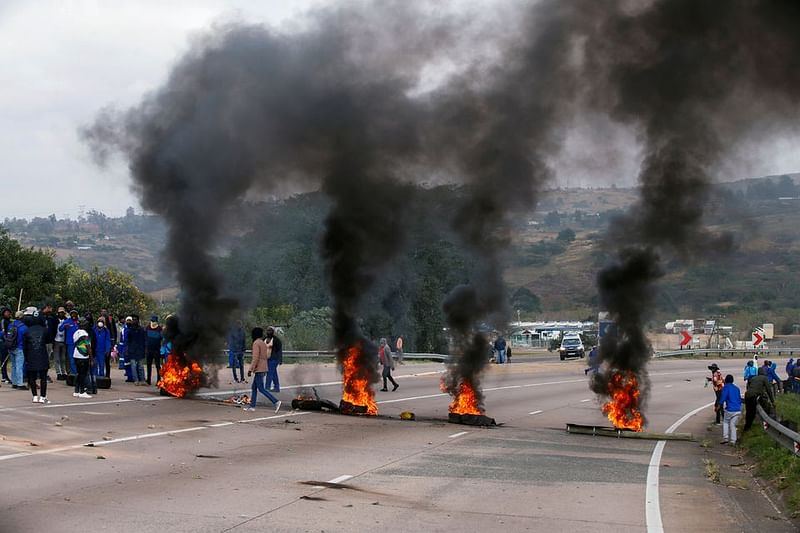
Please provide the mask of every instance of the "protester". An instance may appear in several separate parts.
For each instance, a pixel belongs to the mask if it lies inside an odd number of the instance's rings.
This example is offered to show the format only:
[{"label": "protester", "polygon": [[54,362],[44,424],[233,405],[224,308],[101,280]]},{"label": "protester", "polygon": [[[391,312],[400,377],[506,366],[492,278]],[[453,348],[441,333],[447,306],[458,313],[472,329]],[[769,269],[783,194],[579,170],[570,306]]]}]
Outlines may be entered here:
[{"label": "protester", "polygon": [[[53,360],[55,354],[54,351],[54,340],[59,321],[53,312],[52,304],[46,303],[43,307],[39,317],[42,322],[42,325],[47,329],[48,335],[48,343],[46,348],[47,350],[49,360]],[[48,373],[46,378],[49,383],[53,383]]]},{"label": "protester", "polygon": [[59,307],[57,311],[57,323],[53,338],[53,353],[54,365],[57,376],[57,380],[65,380],[68,373],[68,366],[67,345],[65,341],[65,332],[62,326],[66,318],[66,311],[64,307]]},{"label": "protester", "polygon": [[771,387],[766,375],[766,371],[763,367],[758,369],[758,374],[749,379],[745,395],[745,403],[746,409],[744,430],[746,431],[750,429],[755,418],[756,412],[756,407],[760,402],[763,408],[768,412],[772,412],[772,407],[774,404],[774,398]]},{"label": "protester", "polygon": [[252,344],[252,359],[250,367],[248,371],[248,376],[254,375],[252,380],[250,406],[242,408],[246,411],[255,411],[257,394],[259,391],[270,400],[275,406],[275,413],[279,411],[282,402],[278,400],[265,388],[265,378],[267,370],[268,361],[271,355],[272,343],[268,342],[263,339],[264,333],[262,328],[255,327],[251,332]]},{"label": "protester", "polygon": [[[2,383],[12,383],[8,372],[8,363],[11,357],[11,353],[4,340],[0,342],[0,366],[2,369]],[[0,313],[0,333],[5,339],[5,335],[8,328],[13,321],[10,308],[4,307]]]},{"label": "protester", "polygon": [[588,367],[584,371],[586,376],[590,371],[594,374],[598,373],[599,365],[599,352],[598,348],[595,344],[590,351],[588,355]]},{"label": "protester", "polygon": [[110,377],[111,363],[111,354],[113,347],[117,344],[118,338],[117,326],[115,318],[110,314],[106,308],[101,308],[100,315],[104,320],[105,325],[108,330],[110,339],[110,344],[111,348],[106,355],[104,363],[106,377]]},{"label": "protester", "polygon": [[393,385],[392,391],[396,391],[399,385],[394,379],[391,374],[391,372],[395,367],[394,361],[392,357],[392,352],[387,342],[386,338],[381,338],[378,353],[379,357],[379,361],[382,366],[382,371],[383,387],[380,391],[388,391],[387,384],[387,378]]},{"label": "protester", "polygon": [[126,362],[130,362],[131,375],[138,386],[146,386],[143,360],[145,359],[146,345],[146,331],[140,326],[138,314],[131,314],[131,324],[127,328],[127,333],[125,345],[126,349]]},{"label": "protester", "polygon": [[713,363],[707,367],[711,371],[712,376],[706,378],[706,382],[712,384],[712,388],[715,395],[715,401],[714,408],[716,415],[714,424],[720,424],[722,419],[722,411],[720,408],[720,396],[725,383],[717,364]]},{"label": "protester", "polygon": [[266,342],[272,344],[271,355],[267,363],[268,366],[266,382],[266,388],[273,392],[280,392],[280,386],[278,372],[278,366],[282,365],[283,359],[283,348],[282,341],[279,337],[275,336],[275,331],[273,327],[266,328]]},{"label": "protester", "polygon": [[[49,403],[47,396],[47,376],[49,365],[49,354],[47,349],[50,339],[50,334],[43,322],[34,316],[35,308],[27,308],[23,320],[26,328],[23,334],[23,347],[27,376],[27,380],[31,390],[33,403]],[[37,380],[39,381],[41,392],[37,390]]]},{"label": "protester", "polygon": [[758,374],[758,369],[753,360],[748,360],[744,368],[744,381],[748,383],[750,379]]},{"label": "protester", "polygon": [[94,328],[94,332],[96,340],[96,350],[95,359],[92,370],[92,374],[96,376],[106,376],[106,365],[109,359],[112,346],[111,335],[106,325],[105,319],[101,315],[98,319]]},{"label": "protester", "polygon": [[125,320],[124,325],[122,325],[120,333],[120,340],[117,346],[119,357],[119,368],[124,369],[126,376],[126,382],[132,383],[136,381],[132,372],[130,362],[127,353],[127,342],[128,332],[132,324],[133,320],[131,316],[127,316]]},{"label": "protester", "polygon": [[12,375],[11,373],[12,388],[19,390],[27,390],[23,368],[24,368],[24,355],[23,336],[27,328],[21,320],[24,315],[23,311],[17,311],[15,317],[6,330],[4,334],[4,342],[9,352],[12,365]]},{"label": "protester", "polygon": [[93,397],[87,393],[87,379],[91,362],[90,359],[92,357],[91,348],[91,343],[88,331],[91,327],[90,323],[84,319],[79,324],[78,328],[73,335],[73,361],[76,367],[76,374],[73,396],[86,399]]},{"label": "protester", "polygon": [[160,351],[162,340],[162,328],[158,321],[158,315],[152,315],[149,323],[146,329],[146,363],[147,367],[146,374],[146,383],[151,386],[152,368],[155,364],[156,372],[156,384],[160,379],[161,357]]},{"label": "protester", "polygon": [[[232,370],[233,376],[233,380],[236,384],[240,382],[246,383],[244,372],[245,334],[242,321],[238,319],[236,326],[232,327],[228,333],[227,340],[229,362],[229,366]],[[237,368],[240,371],[237,378]]]},{"label": "protester", "polygon": [[506,348],[507,344],[505,340],[501,334],[496,340],[494,344],[494,349],[496,353],[496,364],[506,364]]},{"label": "protester", "polygon": [[787,363],[785,369],[787,374],[787,378],[785,382],[785,392],[796,392],[795,384],[795,380],[793,378],[793,372],[796,366],[794,358],[790,358]]},{"label": "protester", "polygon": [[724,411],[723,424],[723,438],[721,443],[735,445],[737,441],[737,431],[736,427],[741,413],[741,394],[740,390],[734,383],[734,379],[732,375],[728,374],[725,378],[723,388],[718,400],[718,405],[717,410]]},{"label": "protester", "polygon": [[[76,365],[73,359],[74,355],[74,336],[79,327],[78,312],[74,308],[68,311],[69,316],[59,325],[58,329],[64,333],[68,362],[69,373],[75,375],[77,372]],[[66,303],[64,308],[67,308]],[[66,302],[71,304],[72,302]]]},{"label": "protester", "polygon": [[769,365],[767,368],[765,364],[767,372],[767,376],[773,389],[773,394],[778,394],[776,393],[782,392],[782,381],[777,373],[777,363],[768,360]]},{"label": "protester", "polygon": [[403,359],[404,355],[403,349],[404,345],[404,340],[402,336],[398,336],[396,342],[396,360],[399,365],[404,365]]}]

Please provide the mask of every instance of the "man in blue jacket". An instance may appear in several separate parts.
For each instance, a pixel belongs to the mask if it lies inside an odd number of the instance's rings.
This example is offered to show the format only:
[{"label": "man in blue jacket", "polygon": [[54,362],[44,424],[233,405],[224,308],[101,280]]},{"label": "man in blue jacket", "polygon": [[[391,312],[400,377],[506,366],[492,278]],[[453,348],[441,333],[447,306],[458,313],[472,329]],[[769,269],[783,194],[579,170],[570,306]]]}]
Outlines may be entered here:
[{"label": "man in blue jacket", "polygon": [[77,368],[74,359],[74,334],[79,328],[79,314],[77,310],[73,309],[69,313],[69,318],[65,319],[58,327],[58,331],[64,332],[64,339],[66,346],[68,362],[70,374],[77,375]]},{"label": "man in blue jacket", "polygon": [[741,407],[742,403],[740,390],[734,383],[734,379],[732,375],[728,374],[725,378],[725,384],[723,388],[719,399],[717,409],[724,409],[723,424],[723,439],[720,443],[725,444],[729,443],[735,445],[737,441],[736,425],[741,414]]},{"label": "man in blue jacket", "polygon": [[126,362],[130,361],[132,377],[136,380],[136,384],[142,386],[146,385],[143,361],[145,357],[146,347],[146,331],[140,326],[138,314],[131,315],[132,321],[130,326],[127,331],[126,340]]},{"label": "man in blue jacket", "polygon": [[[22,311],[18,311],[15,316],[15,319],[11,322],[6,331],[4,341],[9,338],[13,345],[8,347],[11,361],[13,366],[11,379],[13,389],[22,390],[27,390],[23,368],[24,364],[24,341],[23,336],[28,327],[20,320],[24,315]],[[11,339],[11,335],[15,335],[15,339]]]}]

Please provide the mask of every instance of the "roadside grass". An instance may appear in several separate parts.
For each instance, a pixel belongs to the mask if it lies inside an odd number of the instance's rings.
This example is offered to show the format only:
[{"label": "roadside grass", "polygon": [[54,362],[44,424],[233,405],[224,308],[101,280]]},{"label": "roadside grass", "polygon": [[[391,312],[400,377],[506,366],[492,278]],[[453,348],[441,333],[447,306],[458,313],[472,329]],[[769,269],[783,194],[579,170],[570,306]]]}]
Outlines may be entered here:
[{"label": "roadside grass", "polygon": [[792,393],[788,394],[778,394],[776,398],[776,407],[779,417],[783,420],[793,422],[798,427],[800,427],[800,395]]},{"label": "roadside grass", "polygon": [[[741,432],[741,446],[755,461],[755,474],[771,483],[779,492],[788,510],[793,517],[800,515],[800,459],[772,439],[763,429],[760,423],[755,423],[749,432]],[[777,411],[782,418],[800,422],[800,399],[793,395],[779,395],[777,399]]]}]

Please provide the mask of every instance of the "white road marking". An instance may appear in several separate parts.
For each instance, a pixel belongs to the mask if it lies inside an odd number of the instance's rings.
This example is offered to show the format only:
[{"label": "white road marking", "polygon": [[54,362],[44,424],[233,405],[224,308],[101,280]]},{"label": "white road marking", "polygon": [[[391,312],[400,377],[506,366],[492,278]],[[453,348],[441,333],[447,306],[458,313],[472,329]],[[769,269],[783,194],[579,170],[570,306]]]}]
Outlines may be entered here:
[{"label": "white road marking", "polygon": [[342,475],[340,476],[335,478],[327,482],[328,483],[340,483],[350,479],[354,476],[351,475]]},{"label": "white road marking", "polygon": [[591,399],[584,399],[580,400],[580,403],[585,403],[591,401]]},{"label": "white road marking", "polygon": [[293,412],[284,414],[234,421],[230,421],[187,428],[136,435],[114,439],[101,441],[95,441],[49,449],[26,452],[21,452],[0,456],[0,461],[8,460],[37,455],[50,454],[90,447],[100,447],[120,443],[156,437],[173,435],[227,426],[239,423],[243,424],[267,420],[306,415],[311,412]]},{"label": "white road marking", "polygon": [[[648,533],[664,533],[663,525],[661,515],[659,495],[659,488],[660,464],[666,440],[659,440],[656,445],[653,452],[649,463],[646,484],[646,525]],[[664,433],[672,433],[684,422],[697,413],[715,404],[714,401],[693,410],[683,416],[670,426]]]},{"label": "white road marking", "polygon": [[449,396],[445,393],[440,393],[438,394],[427,395],[419,396],[402,398],[390,400],[383,400],[375,402],[378,404],[387,404],[421,399],[425,399],[444,396]]},{"label": "white road marking", "polygon": [[674,386],[670,384],[669,385],[665,385],[664,389],[665,388],[671,388]]},{"label": "white road marking", "polygon": [[534,415],[539,414],[543,412],[542,410],[539,410],[535,411],[528,413],[530,415]]},{"label": "white road marking", "polygon": [[468,434],[468,432],[466,431],[462,431],[464,432],[461,432],[450,435],[449,436],[448,438],[455,438]]},{"label": "white road marking", "polygon": [[143,434],[102,441],[95,441],[85,444],[85,446],[92,447],[99,447],[117,443],[150,438],[174,434],[204,430],[209,428],[206,426],[196,426],[194,427],[186,428],[177,430],[173,430]]}]

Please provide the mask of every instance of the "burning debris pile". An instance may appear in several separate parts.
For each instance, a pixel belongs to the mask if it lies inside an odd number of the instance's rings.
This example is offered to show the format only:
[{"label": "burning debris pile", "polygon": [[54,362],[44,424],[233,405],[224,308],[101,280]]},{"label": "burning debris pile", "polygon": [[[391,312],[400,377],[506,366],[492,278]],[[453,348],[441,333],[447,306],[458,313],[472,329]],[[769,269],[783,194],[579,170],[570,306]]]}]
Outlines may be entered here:
[{"label": "burning debris pile", "polygon": [[339,408],[340,412],[344,414],[365,415],[378,415],[378,410],[370,380],[370,373],[365,371],[369,366],[368,362],[363,361],[367,352],[362,348],[364,344],[360,343],[347,349],[346,354],[342,361],[343,389],[342,397]]}]

